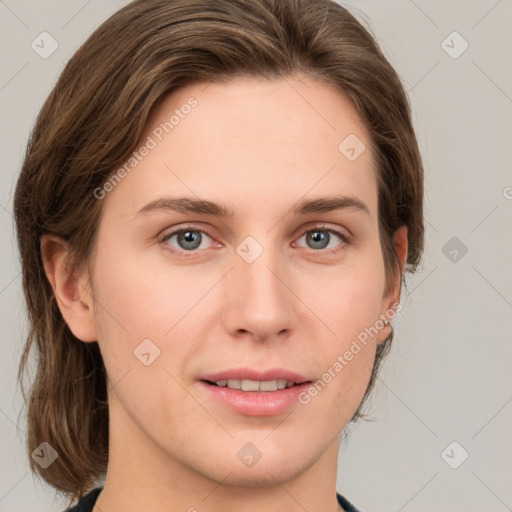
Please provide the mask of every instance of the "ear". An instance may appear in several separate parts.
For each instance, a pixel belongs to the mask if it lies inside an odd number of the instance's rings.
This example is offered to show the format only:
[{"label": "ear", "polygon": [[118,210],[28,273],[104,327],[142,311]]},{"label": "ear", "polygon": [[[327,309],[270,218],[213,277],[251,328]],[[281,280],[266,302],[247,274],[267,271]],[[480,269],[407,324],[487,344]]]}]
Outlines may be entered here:
[{"label": "ear", "polygon": [[88,289],[88,275],[79,270],[71,274],[70,261],[70,253],[68,243],[56,235],[43,235],[41,242],[41,253],[46,275],[52,287],[58,306],[63,317],[75,337],[85,342],[97,341],[93,312],[93,298]]},{"label": "ear", "polygon": [[402,273],[406,263],[408,248],[408,233],[407,226],[403,225],[395,233],[393,239],[394,247],[400,263],[400,268],[402,272],[397,275],[389,293],[383,297],[382,304],[382,308],[380,316],[382,320],[388,319],[390,323],[382,328],[378,334],[376,339],[376,343],[380,343],[384,341],[388,338],[391,331],[391,325],[393,314],[396,310],[396,306],[400,301],[402,281]]}]

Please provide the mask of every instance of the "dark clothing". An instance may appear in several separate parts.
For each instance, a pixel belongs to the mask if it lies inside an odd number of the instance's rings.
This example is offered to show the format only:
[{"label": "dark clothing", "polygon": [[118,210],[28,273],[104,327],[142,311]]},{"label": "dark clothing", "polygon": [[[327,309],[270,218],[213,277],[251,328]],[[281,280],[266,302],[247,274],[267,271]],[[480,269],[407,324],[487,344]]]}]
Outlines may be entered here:
[{"label": "dark clothing", "polygon": [[343,496],[338,493],[336,493],[337,499],[338,499],[338,503],[341,505],[345,512],[361,512],[356,507],[345,498]]},{"label": "dark clothing", "polygon": [[[75,507],[68,509],[63,512],[92,512],[93,507],[96,501],[98,496],[102,489],[102,486],[91,491],[81,499]],[[346,512],[361,512],[356,508],[348,501],[341,495],[337,493],[338,502]]]},{"label": "dark clothing", "polygon": [[99,487],[92,490],[79,501],[74,507],[66,509],[64,512],[91,512],[100,492],[102,491],[103,487]]}]

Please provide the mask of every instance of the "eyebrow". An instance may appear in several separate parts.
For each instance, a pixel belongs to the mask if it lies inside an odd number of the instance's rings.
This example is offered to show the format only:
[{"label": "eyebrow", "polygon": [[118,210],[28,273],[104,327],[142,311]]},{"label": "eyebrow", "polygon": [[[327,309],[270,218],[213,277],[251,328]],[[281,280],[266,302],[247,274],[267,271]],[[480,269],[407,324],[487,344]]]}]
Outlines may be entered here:
[{"label": "eyebrow", "polygon": [[[174,211],[180,213],[190,213],[211,215],[223,218],[232,218],[235,212],[219,204],[205,200],[182,197],[175,198],[164,198],[158,199],[149,203],[139,210],[136,217],[156,211]],[[326,212],[343,209],[354,209],[362,212],[371,218],[370,210],[366,204],[356,197],[352,196],[335,195],[333,196],[301,201],[292,208],[292,214],[297,215]]]}]

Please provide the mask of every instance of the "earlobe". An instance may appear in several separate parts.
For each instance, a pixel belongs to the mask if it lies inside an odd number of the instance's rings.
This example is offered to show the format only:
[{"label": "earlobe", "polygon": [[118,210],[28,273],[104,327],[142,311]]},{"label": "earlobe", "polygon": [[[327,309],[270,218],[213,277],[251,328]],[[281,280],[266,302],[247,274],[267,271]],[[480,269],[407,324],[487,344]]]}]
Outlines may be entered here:
[{"label": "earlobe", "polygon": [[41,240],[41,253],[46,276],[51,286],[60,311],[66,323],[74,335],[82,341],[87,342],[97,341],[92,304],[92,297],[85,286],[86,276],[77,271],[71,272],[69,246],[65,240],[55,235],[44,235]]}]

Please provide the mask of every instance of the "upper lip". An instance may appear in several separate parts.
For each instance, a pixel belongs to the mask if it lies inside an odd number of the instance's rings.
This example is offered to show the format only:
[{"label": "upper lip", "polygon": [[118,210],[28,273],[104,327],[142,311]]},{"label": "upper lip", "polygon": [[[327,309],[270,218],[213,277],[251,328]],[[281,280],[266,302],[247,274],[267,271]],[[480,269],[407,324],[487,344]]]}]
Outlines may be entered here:
[{"label": "upper lip", "polygon": [[263,370],[258,370],[250,368],[233,368],[200,376],[200,380],[204,380],[212,382],[216,382],[222,380],[236,379],[243,380],[264,381],[283,380],[290,381],[296,384],[312,381],[314,379],[283,368],[274,368]]}]

